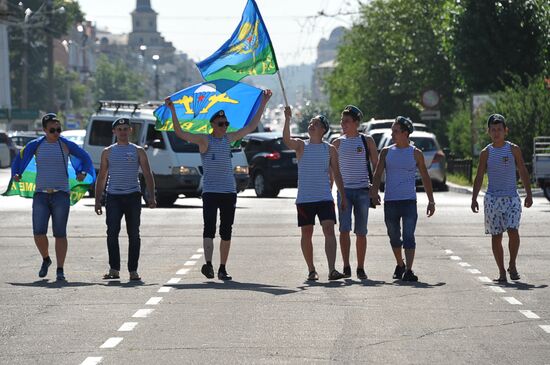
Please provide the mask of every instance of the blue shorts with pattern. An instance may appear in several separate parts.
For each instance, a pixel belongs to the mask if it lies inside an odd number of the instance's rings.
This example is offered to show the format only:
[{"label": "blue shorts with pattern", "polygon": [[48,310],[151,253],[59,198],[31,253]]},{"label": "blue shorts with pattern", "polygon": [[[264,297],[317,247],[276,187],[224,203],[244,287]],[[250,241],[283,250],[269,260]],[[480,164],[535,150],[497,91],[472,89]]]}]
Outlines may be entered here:
[{"label": "blue shorts with pattern", "polygon": [[509,229],[519,229],[522,209],[520,196],[510,196],[500,197],[486,194],[484,198],[485,231],[486,234],[497,235],[501,234]]}]

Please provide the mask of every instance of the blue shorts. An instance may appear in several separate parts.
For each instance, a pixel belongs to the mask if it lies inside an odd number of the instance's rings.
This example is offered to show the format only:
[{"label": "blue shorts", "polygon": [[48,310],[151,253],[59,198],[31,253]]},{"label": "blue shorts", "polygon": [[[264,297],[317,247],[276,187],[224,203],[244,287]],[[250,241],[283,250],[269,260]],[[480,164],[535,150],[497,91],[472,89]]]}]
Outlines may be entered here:
[{"label": "blue shorts", "polygon": [[[416,200],[400,200],[396,201],[384,201],[384,217],[391,246],[395,248],[402,247],[406,249],[415,249],[416,245],[415,238],[415,232],[418,215]],[[403,225],[402,232],[401,231],[401,221]]]},{"label": "blue shorts", "polygon": [[52,228],[54,237],[63,238],[67,236],[66,231],[67,224],[70,208],[70,196],[68,192],[61,191],[49,194],[49,193],[38,192],[33,195],[33,209],[32,213],[33,231],[33,235],[46,235],[48,230],[49,218],[52,217]]},{"label": "blue shorts", "polygon": [[296,204],[297,209],[298,221],[298,226],[300,227],[315,224],[315,217],[318,216],[320,223],[326,220],[331,220],[336,223],[336,217],[334,203],[333,201],[319,201],[321,202],[303,203]]},{"label": "blue shorts", "polygon": [[[344,188],[347,204],[345,211],[339,208],[339,232],[351,232],[352,209],[353,207],[354,223],[354,233],[357,235],[366,235],[368,231],[367,227],[370,202],[369,189],[356,189]],[[341,199],[339,191],[338,194],[338,207],[340,207]]]}]

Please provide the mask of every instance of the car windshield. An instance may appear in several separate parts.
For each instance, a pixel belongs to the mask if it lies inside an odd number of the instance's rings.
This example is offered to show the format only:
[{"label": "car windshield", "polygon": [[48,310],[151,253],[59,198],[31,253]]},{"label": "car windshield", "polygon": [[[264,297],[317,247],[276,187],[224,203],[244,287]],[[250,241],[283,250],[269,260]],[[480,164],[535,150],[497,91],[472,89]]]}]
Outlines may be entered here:
[{"label": "car windshield", "polygon": [[39,137],[40,136],[12,136],[11,138],[13,142],[15,145],[23,147],[24,146],[29,142]]},{"label": "car windshield", "polygon": [[416,147],[422,151],[433,151],[438,149],[436,142],[433,138],[425,137],[419,137],[411,136],[410,138]]}]

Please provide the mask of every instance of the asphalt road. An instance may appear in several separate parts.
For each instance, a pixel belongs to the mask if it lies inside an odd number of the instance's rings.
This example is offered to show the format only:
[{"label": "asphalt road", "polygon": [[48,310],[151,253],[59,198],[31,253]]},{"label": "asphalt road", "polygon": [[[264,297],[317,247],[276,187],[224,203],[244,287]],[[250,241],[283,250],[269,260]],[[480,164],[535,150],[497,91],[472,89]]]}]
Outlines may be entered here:
[{"label": "asphalt road", "polygon": [[[0,196],[0,364],[83,364],[285,363],[514,364],[550,364],[549,216],[550,204],[546,199],[536,196],[533,208],[524,210],[521,230],[522,244],[518,266],[522,277],[520,282],[496,285],[488,281],[497,275],[488,236],[484,235],[483,215],[469,212],[470,195],[454,192],[436,193],[437,213],[429,219],[421,214],[418,222],[415,270],[420,280],[417,284],[392,281],[394,263],[385,230],[382,209],[370,210],[366,272],[370,279],[362,282],[354,278],[329,283],[320,227],[316,227],[314,239],[316,265],[322,280],[312,284],[304,281],[308,272],[301,253],[294,203],[295,189],[288,189],[278,199],[256,199],[251,190],[239,194],[232,248],[227,268],[235,280],[227,283],[205,279],[199,271],[203,261],[201,199],[180,199],[172,209],[142,210],[142,253],[139,270],[144,283],[129,284],[127,273],[122,271],[121,281],[106,282],[100,279],[107,269],[107,256],[104,218],[93,214],[93,199],[84,199],[73,208],[69,220],[69,253],[65,267],[68,283],[55,283],[52,269],[46,281],[37,277],[40,259],[31,237],[31,200]],[[10,173],[4,168],[0,172],[0,189],[4,189]],[[126,235],[121,233],[123,267],[126,263]],[[424,212],[427,199],[419,192],[419,211]],[[217,265],[219,256],[216,250],[213,262]]]}]

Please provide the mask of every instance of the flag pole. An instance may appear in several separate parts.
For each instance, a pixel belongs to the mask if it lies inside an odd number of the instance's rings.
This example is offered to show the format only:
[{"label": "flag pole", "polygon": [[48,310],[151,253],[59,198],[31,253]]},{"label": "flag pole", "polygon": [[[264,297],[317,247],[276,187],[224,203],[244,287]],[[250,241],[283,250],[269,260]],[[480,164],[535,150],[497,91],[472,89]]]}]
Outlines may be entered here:
[{"label": "flag pole", "polygon": [[289,105],[286,94],[285,90],[279,70],[277,70],[277,73],[280,84],[284,99],[285,103],[285,106],[288,107]]}]

